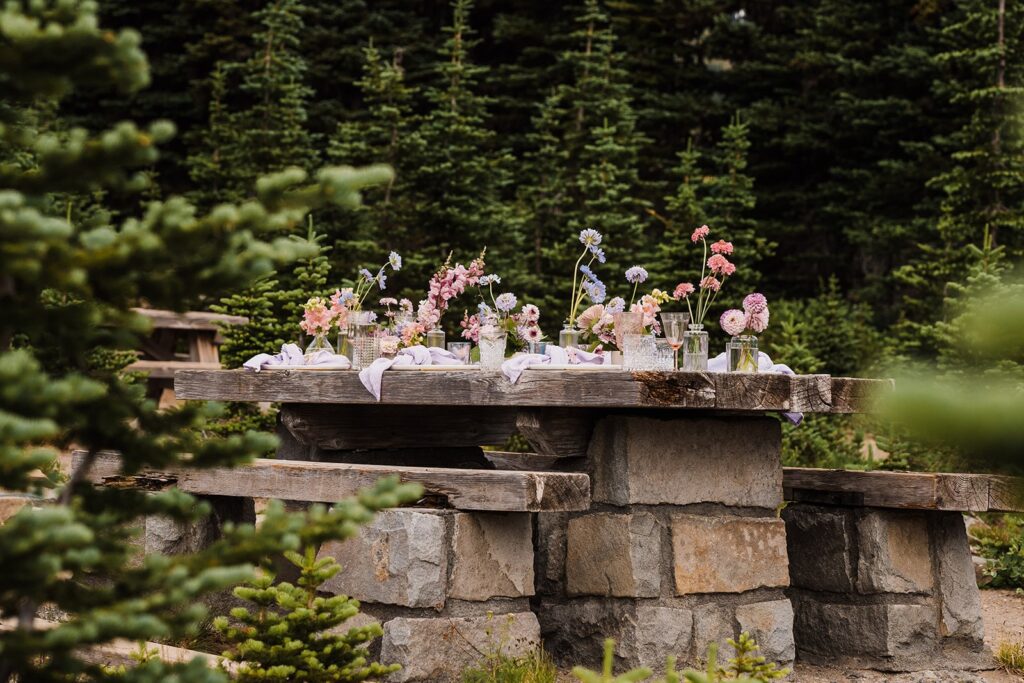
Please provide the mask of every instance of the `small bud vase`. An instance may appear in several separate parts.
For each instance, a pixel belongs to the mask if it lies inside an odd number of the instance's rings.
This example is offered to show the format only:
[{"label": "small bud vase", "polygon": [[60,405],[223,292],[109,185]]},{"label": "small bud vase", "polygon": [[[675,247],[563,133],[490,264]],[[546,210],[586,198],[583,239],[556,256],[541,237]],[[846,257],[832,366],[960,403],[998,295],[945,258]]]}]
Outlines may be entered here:
[{"label": "small bud vase", "polygon": [[445,333],[442,329],[436,328],[427,332],[425,336],[426,337],[425,344],[428,347],[432,347],[445,348]]},{"label": "small bud vase", "polygon": [[327,351],[333,354],[336,351],[329,341],[326,333],[320,333],[315,335],[312,341],[307,347],[305,351],[305,356],[311,356],[320,351]]},{"label": "small bud vase", "polygon": [[580,331],[572,326],[568,325],[560,331],[558,345],[563,348],[579,348]]},{"label": "small bud vase", "polygon": [[351,359],[352,352],[348,337],[348,328],[346,324],[345,329],[338,331],[337,352],[339,355],[343,355]]},{"label": "small bud vase", "polygon": [[758,372],[758,360],[759,354],[757,337],[752,335],[736,335],[726,345],[729,372]]},{"label": "small bud vase", "polygon": [[708,334],[703,328],[703,324],[690,324],[687,331],[683,334],[683,365],[682,370],[689,372],[706,372],[708,365]]}]

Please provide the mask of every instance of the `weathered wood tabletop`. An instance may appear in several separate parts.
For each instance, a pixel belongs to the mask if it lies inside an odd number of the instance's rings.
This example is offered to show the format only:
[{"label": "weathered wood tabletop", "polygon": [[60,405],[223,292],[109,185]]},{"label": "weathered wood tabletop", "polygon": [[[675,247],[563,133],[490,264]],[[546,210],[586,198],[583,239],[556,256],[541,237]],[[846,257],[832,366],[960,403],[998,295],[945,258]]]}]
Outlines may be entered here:
[{"label": "weathered wood tabletop", "polygon": [[[708,409],[734,411],[787,411],[811,413],[853,413],[870,411],[874,395],[893,386],[890,380],[833,377],[826,375],[791,375],[760,373],[629,372],[620,370],[526,370],[515,385],[498,372],[468,369],[437,371],[388,371],[384,375],[380,405],[479,406],[598,408]],[[312,371],[287,369],[256,372],[244,370],[183,370],[175,375],[175,390],[178,398],[259,402],[349,404],[378,404],[361,383],[355,370]]]}]

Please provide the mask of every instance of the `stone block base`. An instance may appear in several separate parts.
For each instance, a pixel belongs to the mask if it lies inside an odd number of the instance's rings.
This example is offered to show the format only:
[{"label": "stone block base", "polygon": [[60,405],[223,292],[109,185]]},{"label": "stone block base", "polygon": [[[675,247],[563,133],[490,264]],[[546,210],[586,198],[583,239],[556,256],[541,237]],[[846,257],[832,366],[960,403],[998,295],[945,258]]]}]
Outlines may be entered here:
[{"label": "stone block base", "polygon": [[968,669],[992,667],[992,661],[984,646],[980,600],[962,515],[955,512],[893,510],[889,509],[796,504],[785,510],[796,636],[799,656],[808,662],[838,663],[887,671],[912,671],[928,668]]}]

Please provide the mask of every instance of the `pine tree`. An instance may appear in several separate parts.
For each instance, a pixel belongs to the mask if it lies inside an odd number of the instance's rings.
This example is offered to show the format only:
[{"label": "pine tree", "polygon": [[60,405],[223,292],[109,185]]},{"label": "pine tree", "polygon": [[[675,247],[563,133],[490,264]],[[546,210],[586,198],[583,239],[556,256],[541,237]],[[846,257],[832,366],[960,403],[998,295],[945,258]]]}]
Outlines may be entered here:
[{"label": "pine tree", "polygon": [[[158,413],[140,386],[124,381],[110,365],[96,362],[96,355],[139,348],[146,321],[129,310],[141,300],[158,307],[186,307],[208,292],[245,286],[277,265],[311,253],[303,240],[262,239],[277,230],[301,227],[309,211],[328,203],[355,205],[360,187],[389,179],[388,168],[327,168],[311,182],[297,168],[261,179],[255,200],[243,206],[223,205],[205,215],[180,197],[151,202],[143,215],[104,225],[67,221],[65,195],[99,190],[138,191],[138,171],[157,161],[157,147],[174,133],[172,124],[158,121],[143,130],[128,122],[91,137],[85,130],[71,131],[67,141],[39,135],[20,115],[21,108],[72,92],[134,91],[148,83],[149,74],[137,33],[102,29],[91,3],[8,3],[0,12],[0,77],[6,97],[0,108],[0,149],[23,164],[0,164],[0,379],[0,410],[7,426],[0,431],[0,489],[37,494],[58,484],[57,452],[76,446],[85,452],[52,502],[22,509],[0,527],[0,618],[16,622],[16,629],[0,631],[0,681],[107,681],[126,677],[83,660],[81,650],[118,639],[176,638],[195,633],[206,612],[199,598],[251,576],[251,565],[273,554],[347,536],[377,508],[405,500],[417,493],[387,481],[357,502],[294,516],[273,505],[259,529],[242,526],[226,530],[224,539],[195,555],[146,556],[137,567],[129,562],[133,533],[142,515],[161,514],[180,521],[197,520],[210,510],[176,489],[154,494],[115,488],[93,489],[86,481],[100,451],[118,451],[125,475],[147,468],[231,466],[273,446],[272,436],[250,433],[221,440],[203,432],[214,409],[198,404]],[[149,659],[132,672],[131,680],[223,681],[225,676],[196,662],[176,665]],[[68,616],[58,626],[45,630],[35,622],[42,607]]]},{"label": "pine tree", "polygon": [[286,559],[301,570],[296,585],[285,582],[274,585],[273,575],[265,574],[233,590],[237,597],[256,606],[256,612],[242,606],[231,611],[231,619],[219,618],[214,625],[232,645],[224,656],[241,664],[233,678],[241,683],[302,681],[332,683],[347,683],[379,678],[399,669],[397,665],[387,666],[367,661],[366,643],[384,634],[379,623],[350,628],[346,633],[331,632],[359,612],[359,602],[344,595],[326,597],[318,595],[318,588],[341,569],[332,556],[318,559],[315,547],[308,546],[303,553],[289,551],[285,553]]}]

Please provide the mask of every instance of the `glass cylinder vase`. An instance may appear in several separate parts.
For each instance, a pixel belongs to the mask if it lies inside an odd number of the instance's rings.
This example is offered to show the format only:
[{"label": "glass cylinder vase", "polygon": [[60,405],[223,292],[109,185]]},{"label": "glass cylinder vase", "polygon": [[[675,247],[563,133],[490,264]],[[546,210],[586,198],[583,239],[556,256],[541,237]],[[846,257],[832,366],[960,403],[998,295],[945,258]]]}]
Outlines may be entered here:
[{"label": "glass cylinder vase", "polygon": [[574,327],[568,325],[560,331],[558,345],[563,348],[578,348],[580,339],[580,331]]},{"label": "glass cylinder vase", "polygon": [[688,331],[684,333],[682,346],[683,352],[683,371],[694,372],[706,372],[708,365],[708,334],[703,328],[703,324],[690,324]]},{"label": "glass cylinder vase", "polygon": [[343,355],[351,359],[352,351],[349,342],[348,329],[348,325],[346,324],[345,328],[339,331],[337,345],[337,352],[339,355]]},{"label": "glass cylinder vase", "polygon": [[320,351],[326,351],[333,354],[335,351],[328,339],[327,332],[316,334],[311,342],[307,347],[305,351],[305,356],[309,357]]},{"label": "glass cylinder vase", "polygon": [[368,366],[380,356],[380,340],[376,332],[373,313],[367,311],[351,312],[349,319],[349,325],[348,340],[351,350],[350,360],[352,364],[352,368],[358,370]]},{"label": "glass cylinder vase", "polygon": [[427,332],[425,336],[425,346],[430,347],[445,348],[445,333],[442,329],[436,328]]},{"label": "glass cylinder vase", "polygon": [[507,341],[507,334],[503,332],[481,332],[479,339],[480,361],[481,368],[495,370],[500,369],[504,359]]},{"label": "glass cylinder vase", "polygon": [[728,362],[728,371],[733,372],[758,372],[758,360],[759,354],[757,337],[753,335],[736,335],[726,345],[726,350]]}]

